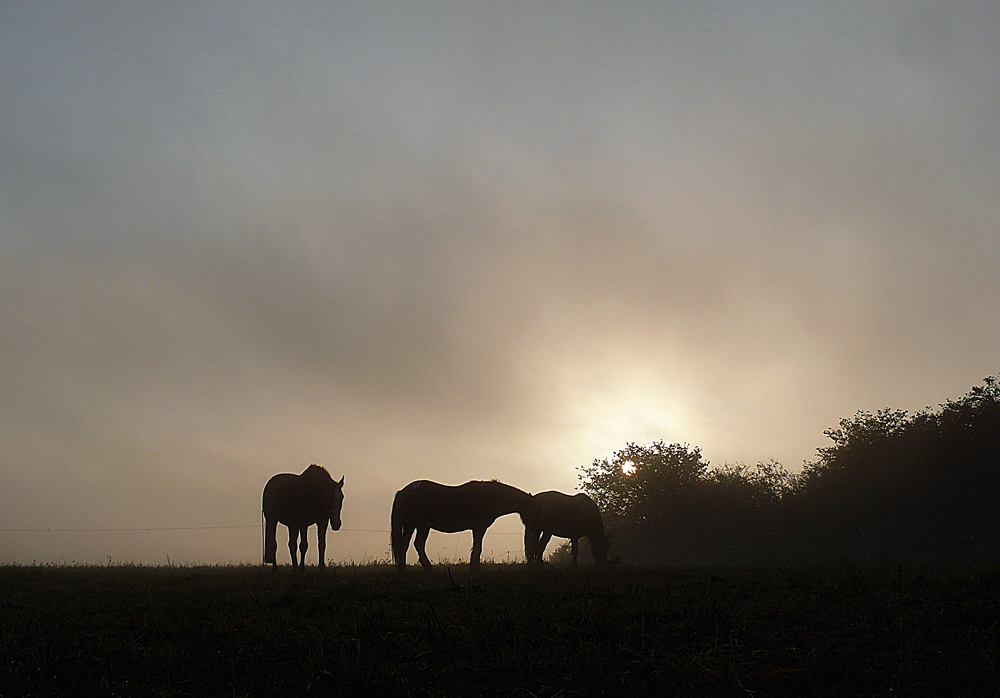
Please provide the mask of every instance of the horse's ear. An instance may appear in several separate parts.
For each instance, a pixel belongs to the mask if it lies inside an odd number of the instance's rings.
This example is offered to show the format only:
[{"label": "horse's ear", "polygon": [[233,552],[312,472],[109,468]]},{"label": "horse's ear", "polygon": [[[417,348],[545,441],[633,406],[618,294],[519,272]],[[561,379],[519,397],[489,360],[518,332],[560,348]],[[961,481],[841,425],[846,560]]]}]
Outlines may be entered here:
[{"label": "horse's ear", "polygon": [[337,483],[340,487],[343,487],[345,478],[345,476],[342,476],[341,480]]}]

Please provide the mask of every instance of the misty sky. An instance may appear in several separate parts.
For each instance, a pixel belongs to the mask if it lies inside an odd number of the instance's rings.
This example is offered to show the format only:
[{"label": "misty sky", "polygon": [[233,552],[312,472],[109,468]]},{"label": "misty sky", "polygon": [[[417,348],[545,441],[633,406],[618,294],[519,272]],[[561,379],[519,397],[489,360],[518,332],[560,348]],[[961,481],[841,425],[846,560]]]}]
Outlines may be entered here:
[{"label": "misty sky", "polygon": [[[260,494],[267,477],[318,463],[345,480],[344,530],[328,537],[330,561],[386,559],[391,496],[412,479],[500,479],[528,490],[575,490],[578,468],[634,442],[687,442],[714,464],[776,460],[796,471],[828,442],[822,431],[862,409],[919,409],[957,398],[1000,368],[1000,2],[845,2],[505,3],[483,7],[438,3],[68,3],[4,2],[0,15],[0,562],[258,562]],[[521,554],[518,520],[506,516],[486,539],[486,557]],[[470,535],[431,537],[431,557],[468,558]],[[288,562],[282,527],[278,559]]]}]

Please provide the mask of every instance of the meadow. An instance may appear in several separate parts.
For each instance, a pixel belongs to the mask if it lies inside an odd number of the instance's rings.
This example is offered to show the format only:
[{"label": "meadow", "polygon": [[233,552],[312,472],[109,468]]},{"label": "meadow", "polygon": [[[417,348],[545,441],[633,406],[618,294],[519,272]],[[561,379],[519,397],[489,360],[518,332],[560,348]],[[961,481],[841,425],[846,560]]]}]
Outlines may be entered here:
[{"label": "meadow", "polygon": [[463,565],[441,566],[428,576],[412,568],[402,575],[383,563],[293,573],[289,567],[60,567],[0,566],[0,696],[117,695],[172,696],[444,695],[487,696],[677,695],[682,696],[997,696],[1000,686],[1000,568],[827,567],[695,568],[529,569],[519,564],[488,564],[473,578]]}]

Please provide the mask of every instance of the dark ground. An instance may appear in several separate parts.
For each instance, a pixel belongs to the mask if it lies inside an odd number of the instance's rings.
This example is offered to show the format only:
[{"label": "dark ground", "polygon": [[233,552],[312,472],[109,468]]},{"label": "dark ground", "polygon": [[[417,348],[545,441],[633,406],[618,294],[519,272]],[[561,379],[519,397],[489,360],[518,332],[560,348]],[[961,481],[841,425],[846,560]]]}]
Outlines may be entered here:
[{"label": "dark ground", "polygon": [[1000,570],[993,568],[938,569],[891,566],[862,570],[855,567],[690,569],[530,570],[520,565],[485,565],[481,575],[472,579],[464,567],[438,568],[429,576],[412,569],[402,576],[386,566],[336,567],[295,576],[289,568],[233,567],[0,567],[0,697],[38,695],[251,696],[356,695],[581,696],[585,695],[776,696],[997,696],[1000,691]]}]

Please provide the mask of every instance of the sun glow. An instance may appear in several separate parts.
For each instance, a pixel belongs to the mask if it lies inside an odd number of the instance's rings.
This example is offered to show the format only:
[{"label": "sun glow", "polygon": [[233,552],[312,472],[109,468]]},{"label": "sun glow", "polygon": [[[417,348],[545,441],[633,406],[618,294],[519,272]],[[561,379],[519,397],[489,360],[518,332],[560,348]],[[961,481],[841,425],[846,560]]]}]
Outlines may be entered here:
[{"label": "sun glow", "polygon": [[[628,343],[615,344],[602,341],[576,343],[554,368],[546,366],[544,372],[558,398],[557,419],[565,429],[560,448],[568,454],[559,456],[573,463],[603,458],[610,459],[628,444],[647,444],[662,440],[668,443],[690,441],[698,437],[688,406],[687,378],[671,368],[646,359],[645,348]],[[637,464],[620,460],[615,464],[624,479],[639,476]]]}]

